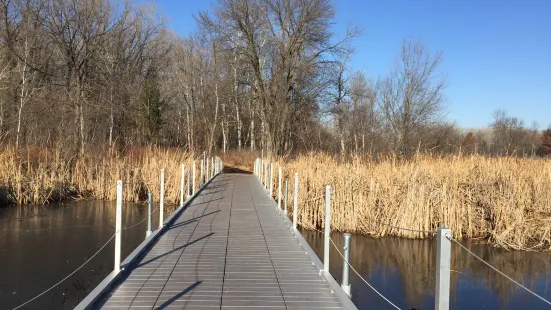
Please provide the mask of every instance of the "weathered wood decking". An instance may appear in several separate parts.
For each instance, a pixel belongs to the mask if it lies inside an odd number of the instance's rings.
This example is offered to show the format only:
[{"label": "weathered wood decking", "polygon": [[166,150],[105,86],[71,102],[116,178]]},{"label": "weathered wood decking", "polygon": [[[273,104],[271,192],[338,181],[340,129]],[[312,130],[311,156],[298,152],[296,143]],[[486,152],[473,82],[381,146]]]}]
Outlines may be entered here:
[{"label": "weathered wood decking", "polygon": [[142,258],[127,272],[128,276],[104,296],[93,308],[112,309],[219,309],[223,308],[244,309],[335,309],[350,308],[351,302],[343,298],[331,277],[329,282],[319,273],[319,262],[307,244],[303,247],[298,241],[305,242],[288,227],[290,222],[282,217],[258,180],[253,175],[237,174],[221,174],[214,178],[160,237]]}]

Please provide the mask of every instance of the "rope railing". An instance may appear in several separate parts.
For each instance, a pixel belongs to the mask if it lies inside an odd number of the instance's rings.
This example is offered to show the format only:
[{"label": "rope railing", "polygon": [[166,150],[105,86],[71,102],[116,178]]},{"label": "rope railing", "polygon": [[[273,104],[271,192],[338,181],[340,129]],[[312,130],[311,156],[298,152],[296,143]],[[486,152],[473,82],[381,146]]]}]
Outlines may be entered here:
[{"label": "rope railing", "polygon": [[[446,306],[449,301],[449,288],[450,272],[460,272],[450,269],[450,243],[455,243],[468,253],[507,279],[547,304],[551,305],[550,301],[523,285],[481,258],[451,236],[451,231],[446,228],[438,228],[437,231],[417,229],[398,226],[390,223],[384,223],[354,211],[354,213],[369,221],[395,229],[425,234],[437,235],[437,265],[440,266],[440,273],[437,273],[437,284],[436,292],[441,295],[436,298],[436,308],[439,309]],[[359,278],[381,297],[396,309],[400,309],[379,292],[360,275],[338,248],[330,237],[328,230],[323,232],[313,227],[312,229],[325,235],[325,243],[331,243],[343,259],[343,264],[347,264]],[[271,181],[272,175],[265,166],[270,167],[270,163],[266,164],[258,158],[254,163],[254,173],[266,187]],[[297,209],[298,191],[297,187],[298,181],[298,172],[295,175],[295,193],[293,211],[293,227],[297,228],[297,221],[296,217]],[[330,199],[330,185],[326,186],[326,203],[325,207],[326,217],[325,222],[330,221]],[[329,260],[327,247],[324,252],[324,270],[328,272],[328,264]],[[322,199],[325,196],[317,196],[300,203],[305,203]],[[285,196],[285,202],[289,198]],[[445,240],[450,242],[441,242]]]},{"label": "rope railing", "polygon": [[333,240],[331,238],[329,239],[333,246],[339,254],[343,259],[343,262],[347,264],[358,277],[367,285],[378,295],[393,307],[396,309],[400,310],[400,308],[393,303],[381,293],[366,280],[361,275],[349,262],[349,261],[345,259],[344,255],[342,253],[335,244]]},{"label": "rope railing", "polygon": [[[362,276],[351,264],[345,257],[343,254],[336,245],[332,239],[333,238],[329,238],[330,241],[333,246],[339,254],[343,259],[343,263],[346,263],[361,280],[380,297],[387,302],[396,309],[400,310],[400,308],[393,303],[381,293]],[[320,233],[324,233],[324,232],[317,229],[313,229],[316,231]]]},{"label": "rope railing", "polygon": [[[114,272],[118,274],[121,270],[121,254],[121,237],[122,231],[126,231],[136,227],[151,218],[152,214],[158,211],[162,212],[159,214],[160,221],[159,228],[163,228],[163,209],[164,187],[164,169],[161,169],[161,201],[159,206],[153,210],[148,212],[147,216],[138,222],[124,228],[121,227],[122,217],[122,205],[123,183],[120,179],[116,185],[117,190],[116,205],[116,218],[115,233],[90,257],[81,265],[66,276],[44,291],[14,308],[13,310],[19,309],[34,301],[52,290],[68,279],[84,267],[95,257],[115,238],[115,263]],[[205,183],[214,178],[217,174],[222,172],[222,160],[217,156],[208,159],[209,162],[203,161],[202,174],[205,178]],[[22,217],[3,219],[4,220],[18,220],[37,216],[73,207],[76,205],[72,205],[65,208],[53,210]],[[146,237],[151,233],[151,222],[149,222]],[[182,167],[182,185],[185,177],[184,170]],[[190,179],[188,174],[188,195],[189,193]],[[213,166],[207,166],[211,162]],[[151,208],[151,196],[149,202]],[[194,177],[195,175],[195,164],[194,166]],[[193,193],[195,195],[195,187]],[[206,158],[203,153],[203,158]]]},{"label": "rope railing", "polygon": [[122,231],[126,231],[138,226],[150,218],[154,212],[155,213],[158,209],[159,211],[159,207],[157,207],[143,219],[136,223],[130,226],[129,226],[122,228]]},{"label": "rope railing", "polygon": [[56,287],[69,278],[81,269],[87,264],[109,244],[117,234],[118,233],[115,233],[109,238],[105,244],[88,259],[82,264],[72,272],[62,279],[50,287],[34,297],[23,303],[12,309],[15,310],[21,308],[42,296],[50,291]]},{"label": "rope railing", "polygon": [[446,237],[449,241],[454,243],[456,244],[461,248],[484,264],[504,277],[518,286],[534,296],[538,298],[549,305],[551,305],[551,301],[548,300],[523,285],[509,276],[492,265],[474,253],[461,243],[459,241],[455,239],[450,236],[446,236]]}]

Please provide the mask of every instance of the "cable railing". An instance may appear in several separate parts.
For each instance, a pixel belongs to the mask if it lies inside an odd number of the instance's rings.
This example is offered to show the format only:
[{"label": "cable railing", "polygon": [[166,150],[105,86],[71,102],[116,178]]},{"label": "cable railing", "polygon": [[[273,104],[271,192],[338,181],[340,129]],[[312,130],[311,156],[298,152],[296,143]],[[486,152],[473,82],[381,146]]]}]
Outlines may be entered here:
[{"label": "cable railing", "polygon": [[[82,264],[63,278],[51,286],[40,293],[12,309],[14,310],[19,309],[29,304],[43,296],[64,282],[92,261],[101,251],[105,249],[110,242],[115,238],[115,260],[114,273],[119,274],[121,270],[121,232],[130,230],[138,226],[148,219],[148,227],[146,233],[146,241],[151,234],[151,222],[153,213],[160,211],[160,218],[159,229],[163,228],[164,220],[163,216],[164,200],[164,169],[161,169],[161,179],[160,202],[159,206],[151,211],[152,201],[152,195],[150,191],[148,194],[148,212],[146,217],[135,223],[129,226],[122,228],[122,218],[123,182],[119,179],[116,184],[117,191],[116,204],[116,220],[115,233],[94,253]],[[202,186],[222,171],[222,160],[218,157],[212,157],[212,168],[201,169],[201,178],[205,180]],[[183,192],[185,179],[185,167],[182,165],[181,191]],[[188,175],[188,201],[196,191],[194,187],[192,195],[191,193],[189,172]],[[184,206],[183,195],[181,195],[181,201],[180,206]]]},{"label": "cable railing", "polygon": [[484,260],[479,256],[474,253],[470,250],[464,245],[457,240],[450,236],[446,236],[446,237],[449,241],[453,242],[468,253],[496,272],[504,277],[508,280],[515,284],[529,293],[541,300],[549,305],[551,305],[551,301],[548,300],[528,288],[512,278],[492,265],[488,262]]},{"label": "cable railing", "polygon": [[86,265],[105,248],[113,239],[118,234],[116,233],[109,238],[105,244],[88,259],[86,261],[73,271],[53,285],[39,294],[30,299],[14,308],[12,309],[14,310],[19,309],[39,298],[47,293],[62,283],[73,275],[81,269]]},{"label": "cable railing", "polygon": [[[435,309],[440,310],[449,309],[450,280],[451,248],[451,243],[454,243],[487,266],[504,277],[508,280],[547,304],[551,306],[551,301],[548,300],[509,276],[474,253],[460,242],[451,236],[451,230],[440,226],[436,231],[422,230],[404,227],[381,222],[374,219],[368,219],[378,225],[383,225],[395,229],[426,234],[436,235],[437,247],[437,259],[435,297]],[[325,198],[325,231],[321,231],[314,228],[314,230],[324,234],[324,255],[323,259],[324,267],[322,271],[329,272],[329,244],[332,244],[339,254],[343,259],[343,266],[347,266],[367,285],[378,295],[393,307],[399,309],[401,309],[382,294],[362,276],[350,263],[346,258],[349,247],[344,248],[345,254],[342,253],[330,237],[331,215],[330,188],[327,184]],[[263,159],[257,158],[254,163],[254,173],[259,179],[264,186],[270,197],[273,192],[273,170],[272,163],[268,162]],[[297,226],[298,194],[298,173],[295,173],[295,190],[293,200],[293,227],[296,233],[301,233],[296,230]],[[279,211],[281,211],[281,191],[278,190],[277,205]],[[283,168],[279,167],[279,187],[281,188],[282,177],[281,179],[282,169]],[[320,200],[324,196],[317,196],[305,202]],[[348,286],[347,294],[350,298],[348,282],[342,284],[343,289]],[[343,269],[343,278],[348,278],[348,271]],[[288,199],[287,194],[284,194],[285,207]],[[347,273],[345,277],[344,272]]]}]

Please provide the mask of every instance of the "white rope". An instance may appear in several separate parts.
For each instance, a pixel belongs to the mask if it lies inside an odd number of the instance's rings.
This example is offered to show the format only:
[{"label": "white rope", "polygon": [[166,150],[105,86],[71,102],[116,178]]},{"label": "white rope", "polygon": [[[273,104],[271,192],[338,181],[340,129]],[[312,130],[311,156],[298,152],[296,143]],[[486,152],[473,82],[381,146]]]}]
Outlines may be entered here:
[{"label": "white rope", "polygon": [[26,305],[42,296],[66,280],[73,275],[82,268],[96,256],[99,252],[103,250],[116,235],[116,232],[103,246],[86,261],[76,269],[67,276],[46,290],[39,294],[33,298],[18,306],[12,309],[14,310],[18,309]]},{"label": "white rope", "polygon": [[157,207],[146,217],[140,221],[131,226],[126,227],[121,230],[124,231],[125,231],[135,227],[147,220],[151,215],[159,209],[159,207]]},{"label": "white rope", "polygon": [[547,300],[533,291],[524,286],[515,280],[499,270],[498,269],[475,254],[462,244],[458,241],[450,236],[446,236],[449,240],[454,242],[470,254],[495,271],[525,290],[529,293],[540,299],[546,303],[550,305],[551,305],[551,302]]},{"label": "white rope", "polygon": [[331,238],[329,238],[330,241],[333,245],[339,254],[343,259],[356,274],[361,279],[377,294],[386,301],[392,306],[396,309],[400,310],[400,308],[393,303],[378,291],[361,276],[354,268],[344,257],[343,255],[335,244]]}]

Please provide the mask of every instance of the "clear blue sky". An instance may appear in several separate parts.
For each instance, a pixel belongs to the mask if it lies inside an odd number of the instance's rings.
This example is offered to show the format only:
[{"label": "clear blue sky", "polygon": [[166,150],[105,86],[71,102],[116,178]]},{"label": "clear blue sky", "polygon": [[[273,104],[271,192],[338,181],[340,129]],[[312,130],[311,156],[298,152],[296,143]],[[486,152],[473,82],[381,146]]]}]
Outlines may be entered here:
[{"label": "clear blue sky", "polygon": [[[448,86],[446,90],[448,119],[456,121],[463,128],[484,127],[491,123],[493,110],[505,109],[509,115],[522,118],[529,127],[534,120],[543,128],[551,124],[551,0],[510,1],[506,0],[431,0],[334,0],[337,13],[333,30],[337,36],[341,35],[349,22],[364,28],[364,34],[354,42],[356,52],[350,65],[355,70],[361,70],[374,79],[386,73],[399,53],[402,41],[406,38],[415,38],[425,43],[431,51],[442,51],[444,58],[441,70],[447,73]],[[212,0],[185,0],[181,1],[157,0],[156,5],[167,18],[172,29],[185,36],[196,29],[195,22],[192,17],[200,9],[210,9]]]}]

